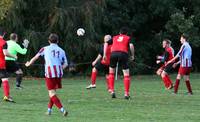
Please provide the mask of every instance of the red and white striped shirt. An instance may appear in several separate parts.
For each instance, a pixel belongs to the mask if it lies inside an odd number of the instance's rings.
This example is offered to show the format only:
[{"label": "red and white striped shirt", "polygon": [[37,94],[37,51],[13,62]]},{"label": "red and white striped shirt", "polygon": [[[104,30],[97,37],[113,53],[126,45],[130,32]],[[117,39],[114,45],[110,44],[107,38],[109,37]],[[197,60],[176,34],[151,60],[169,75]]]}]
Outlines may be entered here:
[{"label": "red and white striped shirt", "polygon": [[41,48],[40,51],[37,53],[41,56],[44,56],[45,62],[45,77],[48,78],[61,78],[63,76],[63,72],[62,65],[68,63],[67,60],[65,53],[66,52],[62,49],[56,44],[49,44],[51,45]]}]

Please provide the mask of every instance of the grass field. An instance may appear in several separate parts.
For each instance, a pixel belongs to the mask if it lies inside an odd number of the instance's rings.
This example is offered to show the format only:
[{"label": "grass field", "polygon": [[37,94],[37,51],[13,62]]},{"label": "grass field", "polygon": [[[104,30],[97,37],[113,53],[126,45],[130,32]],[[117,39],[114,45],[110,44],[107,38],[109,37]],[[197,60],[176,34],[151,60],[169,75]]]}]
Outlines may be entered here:
[{"label": "grass field", "polygon": [[[43,79],[24,80],[23,84],[25,88],[22,90],[16,90],[14,87],[14,79],[11,79],[11,93],[14,99],[18,103],[12,103],[0,102],[0,122],[62,122],[66,121],[71,122],[200,122],[200,74],[193,74],[191,77],[191,81],[193,89],[194,95],[190,96],[186,95],[187,90],[184,82],[181,82],[179,89],[179,93],[173,96],[172,91],[168,91],[164,90],[163,85],[159,77],[150,75],[148,76],[132,76],[131,96],[131,100],[127,100],[123,99],[123,83],[121,79],[115,82],[117,99],[112,99],[105,89],[106,89],[104,79],[103,77],[97,79],[97,89],[87,90],[85,88],[89,83],[89,78],[82,77],[63,79],[63,89],[58,91],[59,96],[61,99],[64,105],[69,111],[69,116],[65,118],[54,106],[52,116],[48,116],[44,114],[47,110],[48,96],[46,88]],[[175,74],[171,77],[175,80]],[[0,94],[2,95],[2,90],[0,90]]]}]

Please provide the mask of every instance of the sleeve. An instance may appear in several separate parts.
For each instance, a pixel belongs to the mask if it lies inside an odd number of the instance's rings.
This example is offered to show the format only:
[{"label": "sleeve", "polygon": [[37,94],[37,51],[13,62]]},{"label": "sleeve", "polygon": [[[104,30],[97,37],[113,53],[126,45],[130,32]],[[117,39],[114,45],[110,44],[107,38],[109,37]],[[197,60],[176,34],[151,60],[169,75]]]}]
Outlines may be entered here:
[{"label": "sleeve", "polygon": [[180,57],[180,56],[182,53],[185,47],[185,45],[182,45],[179,51],[176,56]]},{"label": "sleeve", "polygon": [[20,48],[22,47],[18,44],[16,44],[15,47],[16,52],[20,53],[21,54],[26,54],[27,50],[26,48]]},{"label": "sleeve", "polygon": [[7,43],[6,42],[3,46],[3,49],[7,49],[8,47]]},{"label": "sleeve", "polygon": [[44,46],[43,49],[42,47],[38,53],[40,56],[44,56]]},{"label": "sleeve", "polygon": [[103,56],[103,52],[104,46],[102,45],[99,50],[99,54],[102,56]]}]

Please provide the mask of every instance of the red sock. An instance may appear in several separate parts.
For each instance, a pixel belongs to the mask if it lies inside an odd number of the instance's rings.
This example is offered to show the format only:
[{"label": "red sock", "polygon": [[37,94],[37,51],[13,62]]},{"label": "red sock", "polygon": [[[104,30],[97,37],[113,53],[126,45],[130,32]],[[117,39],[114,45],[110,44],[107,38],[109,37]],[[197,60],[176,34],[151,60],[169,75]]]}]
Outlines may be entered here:
[{"label": "red sock", "polygon": [[113,93],[114,91],[114,73],[110,73],[109,76],[109,81],[110,89]]},{"label": "red sock", "polygon": [[62,108],[62,105],[59,99],[55,94],[52,98],[51,96],[51,99],[56,106],[60,109]]},{"label": "red sock", "polygon": [[4,96],[5,96],[9,97],[10,87],[8,81],[9,80],[6,80],[2,81],[3,83]]},{"label": "red sock", "polygon": [[129,96],[127,95],[129,95],[130,81],[130,77],[128,76],[124,76],[124,81],[125,95]]},{"label": "red sock", "polygon": [[92,85],[96,84],[96,80],[97,72],[92,72],[91,77],[91,81]]},{"label": "red sock", "polygon": [[172,85],[171,86],[173,85],[172,81],[169,76],[170,75],[166,75],[166,77],[168,85],[168,86]]},{"label": "red sock", "polygon": [[163,82],[166,88],[170,87],[169,86],[166,75],[163,77],[162,78]]},{"label": "red sock", "polygon": [[186,81],[185,82],[189,93],[192,93],[191,84],[190,86],[190,81],[188,80]]},{"label": "red sock", "polygon": [[51,98],[49,99],[48,108],[52,109],[50,108],[52,108],[54,103],[53,102]]},{"label": "red sock", "polygon": [[106,78],[107,90],[111,89],[110,88],[109,81],[109,76],[106,76]]},{"label": "red sock", "polygon": [[174,93],[177,93],[178,91],[178,89],[180,81],[181,80],[177,79],[176,80],[174,87]]}]

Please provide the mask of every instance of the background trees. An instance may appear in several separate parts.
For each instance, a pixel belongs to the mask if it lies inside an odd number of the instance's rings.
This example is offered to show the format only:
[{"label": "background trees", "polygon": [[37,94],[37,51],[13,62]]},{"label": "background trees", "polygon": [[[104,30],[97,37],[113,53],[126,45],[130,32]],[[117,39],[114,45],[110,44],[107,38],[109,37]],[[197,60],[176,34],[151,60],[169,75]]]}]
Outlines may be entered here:
[{"label": "background trees", "polygon": [[[30,50],[27,56],[23,56],[20,60],[20,62],[24,62],[35,54],[42,46],[47,45],[47,38],[50,32],[55,32],[59,34],[60,38],[60,44],[66,51],[71,60],[75,62],[86,62],[94,59],[101,43],[102,43],[103,35],[108,33],[114,35],[118,33],[120,27],[125,26],[130,27],[130,34],[133,38],[136,49],[136,63],[144,63],[151,66],[155,66],[155,56],[161,52],[162,52],[161,44],[162,38],[168,38],[172,40],[172,45],[176,51],[180,48],[179,38],[181,33],[188,33],[190,36],[190,42],[193,48],[193,55],[194,71],[200,71],[199,45],[200,46],[199,40],[200,36],[199,32],[200,22],[200,2],[196,0],[181,1],[177,0],[121,0],[53,0],[1,0],[0,5],[0,26],[5,28],[8,33],[15,32],[19,34],[22,39],[27,38],[31,41]],[[142,66],[135,66],[133,72],[142,73],[153,73],[153,71],[141,65]],[[87,34],[83,37],[76,37],[76,29],[80,27],[85,28]],[[29,71],[30,72],[34,71],[38,73],[38,67],[33,70]],[[6,38],[8,38],[7,34]]]}]

